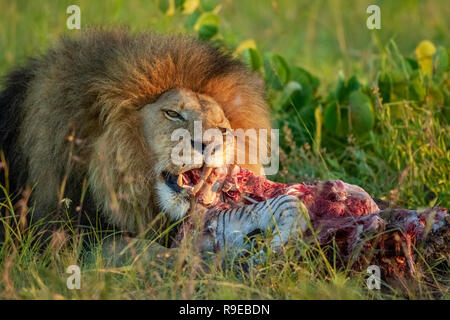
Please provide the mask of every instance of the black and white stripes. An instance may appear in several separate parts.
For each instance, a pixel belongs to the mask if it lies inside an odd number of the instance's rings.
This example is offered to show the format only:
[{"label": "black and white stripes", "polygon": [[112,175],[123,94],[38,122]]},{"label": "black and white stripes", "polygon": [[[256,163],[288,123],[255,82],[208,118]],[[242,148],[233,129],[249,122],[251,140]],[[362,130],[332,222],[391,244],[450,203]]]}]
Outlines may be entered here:
[{"label": "black and white stripes", "polygon": [[296,196],[282,195],[268,200],[238,208],[218,211],[211,214],[206,223],[206,228],[211,234],[214,241],[213,246],[210,250],[230,249],[234,252],[247,249],[245,242],[246,236],[256,230],[266,231],[269,227],[273,232],[274,237],[271,242],[271,246],[273,250],[279,250],[283,244],[285,244],[293,231],[297,233],[299,227],[303,233],[307,227],[306,219],[303,215],[300,209],[301,203]]}]

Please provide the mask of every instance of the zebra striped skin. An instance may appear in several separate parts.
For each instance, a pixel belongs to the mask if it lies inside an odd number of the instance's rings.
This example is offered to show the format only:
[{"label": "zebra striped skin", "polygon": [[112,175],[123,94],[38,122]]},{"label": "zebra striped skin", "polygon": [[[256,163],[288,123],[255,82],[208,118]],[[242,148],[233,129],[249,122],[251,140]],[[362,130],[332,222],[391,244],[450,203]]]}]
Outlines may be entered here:
[{"label": "zebra striped skin", "polygon": [[271,246],[274,251],[279,250],[284,243],[288,240],[292,231],[297,233],[299,227],[303,233],[307,228],[307,224],[306,219],[300,209],[301,203],[297,197],[289,195],[282,195],[268,200],[234,209],[224,210],[208,213],[208,217],[205,222],[206,232],[208,236],[203,238],[202,248],[209,251],[216,251],[224,249],[230,249],[235,253],[249,248],[245,242],[247,235],[258,230],[265,231],[271,227],[274,236],[271,242]]}]

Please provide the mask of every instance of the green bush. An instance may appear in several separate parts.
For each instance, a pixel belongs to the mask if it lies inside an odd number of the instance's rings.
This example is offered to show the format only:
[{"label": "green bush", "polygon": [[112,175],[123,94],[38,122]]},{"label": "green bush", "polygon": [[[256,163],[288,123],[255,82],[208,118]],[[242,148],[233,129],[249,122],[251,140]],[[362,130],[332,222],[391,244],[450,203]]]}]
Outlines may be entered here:
[{"label": "green bush", "polygon": [[[422,41],[411,56],[402,56],[393,40],[379,51],[381,58],[376,68],[376,77],[369,83],[362,83],[356,75],[338,74],[335,84],[322,89],[319,78],[299,66],[292,65],[281,55],[268,52],[260,52],[254,40],[247,40],[236,46],[235,54],[264,79],[271,107],[275,127],[283,129],[281,137],[282,171],[276,178],[290,182],[295,180],[338,178],[361,185],[375,196],[409,207],[424,206],[439,204],[448,207],[450,203],[449,179],[449,140],[450,102],[449,57],[448,50],[440,46],[436,48],[430,41]],[[176,1],[176,9],[186,14],[186,28],[197,33],[199,38],[209,40],[218,45],[227,45],[220,33],[220,20],[217,13],[221,6],[214,6],[214,1]]]}]

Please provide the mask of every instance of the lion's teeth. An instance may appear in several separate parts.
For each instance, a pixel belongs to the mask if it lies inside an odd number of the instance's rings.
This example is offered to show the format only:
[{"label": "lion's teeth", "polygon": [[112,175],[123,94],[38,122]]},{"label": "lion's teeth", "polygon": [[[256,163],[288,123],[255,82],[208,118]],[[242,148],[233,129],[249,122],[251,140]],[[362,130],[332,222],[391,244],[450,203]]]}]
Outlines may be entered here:
[{"label": "lion's teeth", "polygon": [[183,176],[184,175],[180,174],[178,176],[177,182],[178,186],[183,187],[184,183],[183,185]]},{"label": "lion's teeth", "polygon": [[199,191],[211,173],[213,169],[212,167],[206,167],[203,171],[201,176],[197,184],[194,186],[193,191],[194,195]]}]

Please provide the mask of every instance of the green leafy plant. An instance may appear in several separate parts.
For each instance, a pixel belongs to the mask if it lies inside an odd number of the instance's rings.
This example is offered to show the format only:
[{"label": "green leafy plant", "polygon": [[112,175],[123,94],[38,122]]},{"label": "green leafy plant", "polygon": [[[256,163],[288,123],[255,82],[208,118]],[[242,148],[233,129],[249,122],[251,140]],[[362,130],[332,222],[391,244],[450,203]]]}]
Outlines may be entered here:
[{"label": "green leafy plant", "polygon": [[[409,1],[406,7],[399,1],[383,1],[383,30],[367,30],[362,26],[360,2],[335,1],[331,13],[324,1],[267,1],[263,2],[206,0],[104,1],[78,0],[85,25],[126,24],[135,30],[155,29],[161,31],[190,33],[219,46],[224,44],[265,82],[275,128],[281,128],[280,173],[271,180],[286,182],[320,179],[339,179],[361,186],[373,196],[403,207],[418,208],[438,205],[450,208],[450,102],[449,57],[445,10],[439,10],[445,1]],[[219,259],[202,260],[194,248],[183,248],[174,265],[169,266],[154,259],[143,261],[139,249],[130,263],[122,266],[109,265],[109,255],[102,253],[104,236],[101,229],[95,226],[70,231],[61,238],[66,245],[45,249],[34,240],[42,237],[36,224],[25,226],[8,193],[7,186],[0,186],[0,207],[10,213],[0,217],[0,225],[5,226],[6,242],[0,245],[0,299],[394,299],[398,298],[421,299],[450,299],[448,270],[440,270],[433,261],[411,281],[405,281],[404,287],[369,291],[366,286],[366,272],[356,273],[335,267],[340,255],[331,246],[318,247],[299,240],[287,245],[282,255],[269,254],[265,265],[244,270],[239,261],[224,263]],[[1,0],[0,66],[3,74],[14,65],[22,63],[26,57],[46,48],[65,30],[66,6],[63,1],[17,1]],[[69,290],[66,285],[66,267],[72,264],[80,265],[83,274],[81,290]],[[411,13],[422,7],[433,13],[433,19],[411,19]],[[334,32],[332,18],[340,14],[338,8],[347,17],[335,25],[344,32]],[[326,27],[315,25],[322,16],[330,22]],[[423,275],[430,275],[443,284],[432,281],[432,289]],[[263,237],[255,237],[261,248],[268,240]],[[169,235],[171,225],[162,228],[160,235]],[[324,253],[334,253],[333,258],[325,262]],[[294,25],[291,17],[295,16],[295,32],[285,32]],[[388,41],[391,34],[396,34],[396,42]],[[85,244],[95,247],[86,253]],[[34,213],[30,202],[29,215]]]},{"label": "green leafy plant", "polygon": [[[431,113],[433,129],[441,134],[447,130],[450,118],[449,67],[448,50],[441,46],[436,47],[428,40],[422,41],[411,56],[402,56],[394,40],[381,48],[376,77],[370,81],[361,81],[356,74],[347,76],[340,72],[334,85],[323,88],[319,79],[304,68],[289,63],[282,55],[271,52],[261,52],[254,40],[248,39],[235,45],[234,53],[254,72],[259,74],[264,81],[272,111],[275,127],[282,128],[285,134],[281,135],[281,153],[288,155],[289,161],[281,161],[283,176],[289,175],[291,181],[304,174],[307,179],[320,178],[341,178],[362,185],[370,190],[377,175],[390,172],[393,192],[397,192],[395,176],[407,172],[407,178],[399,178],[411,180],[401,192],[405,204],[424,205],[440,201],[445,205],[449,204],[448,189],[445,185],[450,171],[434,165],[442,162],[443,168],[448,155],[449,137],[441,135],[437,144],[432,144],[435,150],[423,154],[421,162],[434,164],[410,171],[416,164],[412,158],[417,157],[418,153],[411,154],[413,148],[419,150],[428,143],[429,136],[418,133]],[[187,15],[186,28],[197,33],[198,37],[221,46],[225,42],[220,33],[220,21],[218,14],[222,6],[214,1],[187,0],[174,2],[173,8]],[[297,158],[299,153],[298,146],[311,146],[315,160],[308,159],[309,167],[304,165],[304,160]],[[388,139],[394,139],[395,145],[386,144]],[[300,149],[302,157],[307,157],[306,150]],[[435,157],[440,153],[444,158]]]}]

